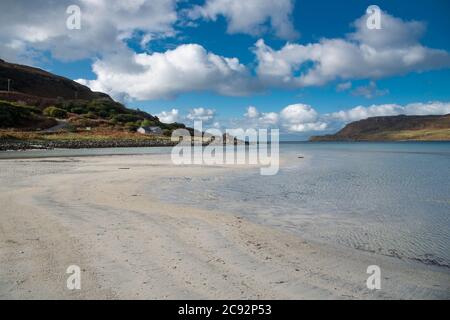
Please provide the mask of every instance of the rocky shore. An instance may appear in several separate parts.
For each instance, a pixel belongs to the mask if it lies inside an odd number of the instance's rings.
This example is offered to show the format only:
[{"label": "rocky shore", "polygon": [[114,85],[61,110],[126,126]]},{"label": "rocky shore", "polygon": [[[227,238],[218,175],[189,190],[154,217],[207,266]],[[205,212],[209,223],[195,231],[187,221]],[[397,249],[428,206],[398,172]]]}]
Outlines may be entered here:
[{"label": "rocky shore", "polygon": [[0,140],[0,151],[15,150],[45,149],[73,149],[96,148],[106,148],[129,147],[155,147],[172,146],[176,144],[168,140],[137,140],[128,139],[124,140],[107,140],[103,141],[91,140],[65,140],[55,141],[31,140],[27,141],[19,140]]}]

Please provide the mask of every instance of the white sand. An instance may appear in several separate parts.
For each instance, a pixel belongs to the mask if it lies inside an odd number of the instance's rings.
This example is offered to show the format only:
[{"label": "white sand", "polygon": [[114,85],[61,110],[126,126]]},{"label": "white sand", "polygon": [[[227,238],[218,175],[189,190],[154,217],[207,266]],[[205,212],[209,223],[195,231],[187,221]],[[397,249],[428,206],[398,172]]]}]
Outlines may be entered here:
[{"label": "white sand", "polygon": [[[215,212],[158,201],[158,190],[163,178],[174,177],[173,181],[164,180],[165,187],[174,187],[183,182],[189,189],[188,177],[195,175],[209,175],[224,174],[235,169],[211,167],[174,167],[166,156],[147,155],[0,161],[0,299],[107,299],[111,298],[128,299],[332,299],[450,298],[450,270],[348,249],[309,242],[276,229],[256,224],[225,212]],[[74,263],[82,268],[82,290],[71,291],[66,288],[66,268]],[[366,270],[369,265],[380,265],[382,272],[382,290],[371,291],[366,288]]]}]

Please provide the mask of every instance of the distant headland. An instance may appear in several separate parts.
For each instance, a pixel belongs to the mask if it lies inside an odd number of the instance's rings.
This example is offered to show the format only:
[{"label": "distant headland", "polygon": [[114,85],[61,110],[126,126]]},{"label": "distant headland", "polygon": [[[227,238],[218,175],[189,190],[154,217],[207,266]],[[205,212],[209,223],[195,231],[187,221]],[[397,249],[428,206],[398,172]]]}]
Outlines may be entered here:
[{"label": "distant headland", "polygon": [[335,134],[330,135],[316,136],[311,137],[310,141],[314,142],[327,141],[450,141],[450,114],[446,115],[436,115],[414,116],[401,115],[393,116],[373,117],[347,124],[344,128]]}]

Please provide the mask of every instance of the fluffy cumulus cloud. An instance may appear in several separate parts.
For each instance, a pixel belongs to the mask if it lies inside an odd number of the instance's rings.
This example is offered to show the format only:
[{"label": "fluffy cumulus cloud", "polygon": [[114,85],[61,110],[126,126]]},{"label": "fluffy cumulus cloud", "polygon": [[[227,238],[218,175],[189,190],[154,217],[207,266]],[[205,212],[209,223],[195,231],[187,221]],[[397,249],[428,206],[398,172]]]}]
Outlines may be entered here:
[{"label": "fluffy cumulus cloud", "polygon": [[[147,42],[151,34],[174,34],[173,24],[177,21],[176,0],[62,0],[58,1],[48,0],[29,1],[25,0],[1,0],[0,5],[0,53],[3,58],[12,61],[28,61],[42,52],[50,51],[53,57],[62,60],[74,60],[92,57],[97,54],[103,54],[125,46],[123,40],[135,36],[138,31]],[[66,26],[66,21],[69,16],[66,12],[69,5],[78,5],[81,10],[81,30],[69,30]]]},{"label": "fluffy cumulus cloud", "polygon": [[[446,51],[425,47],[420,41],[426,29],[424,23],[415,21],[405,21],[383,12],[381,19],[382,29],[369,30],[366,26],[367,14],[353,22],[354,31],[342,38],[323,39],[318,42],[306,44],[288,43],[279,49],[270,48],[262,39],[257,41],[254,47],[256,64],[243,65],[236,56],[226,57],[210,51],[198,44],[182,44],[165,51],[138,53],[128,45],[130,39],[145,49],[152,40],[177,35],[179,31],[180,14],[177,10],[178,0],[39,0],[35,1],[17,0],[1,0],[0,5],[0,56],[4,59],[15,62],[29,62],[38,57],[46,57],[49,52],[54,59],[65,60],[93,59],[92,69],[97,78],[89,80],[80,78],[79,82],[88,85],[94,90],[106,92],[121,100],[128,99],[144,100],[170,98],[189,92],[208,91],[223,95],[233,96],[248,95],[274,88],[293,89],[310,86],[318,86],[335,81],[341,81],[336,90],[341,91],[351,90],[351,80],[366,79],[373,81],[383,77],[450,67],[450,55]],[[201,5],[188,7],[188,16],[192,19],[214,20],[224,16],[229,33],[245,33],[257,35],[270,31],[283,39],[293,39],[298,35],[293,27],[291,16],[294,5],[294,0],[207,0]],[[68,5],[77,5],[82,9],[81,30],[70,30],[66,28],[67,10]],[[384,95],[388,91],[376,88],[375,81],[351,91],[354,95],[369,97]],[[276,122],[274,114],[265,115],[265,122]]]},{"label": "fluffy cumulus cloud", "polygon": [[301,104],[295,104],[284,107],[280,112],[259,112],[256,107],[252,106],[248,107],[244,117],[246,121],[241,125],[245,127],[279,127],[286,132],[298,132],[321,131],[327,129],[327,124],[319,119],[319,113],[309,105]]},{"label": "fluffy cumulus cloud", "polygon": [[210,52],[198,44],[186,44],[179,46],[175,49],[160,53],[155,52],[151,54],[145,53],[138,54],[128,50],[108,56],[94,63],[93,70],[98,78],[94,80],[77,80],[81,83],[87,85],[95,90],[106,92],[117,98],[123,97],[140,100],[145,100],[163,98],[171,98],[181,93],[196,91],[212,91],[220,94],[237,96],[246,94],[252,91],[253,82],[249,79],[248,71],[245,66],[241,64],[237,58],[229,58],[220,56]]},{"label": "fluffy cumulus cloud", "polygon": [[173,109],[169,111],[163,111],[160,113],[156,115],[160,120],[161,122],[170,124],[171,123],[178,122],[179,120],[179,110],[174,108],[175,109]]},{"label": "fluffy cumulus cloud", "polygon": [[197,107],[199,108],[194,108],[182,114],[179,109],[173,108],[167,111],[163,111],[155,115],[160,119],[161,122],[171,124],[169,123],[180,122],[192,126],[195,121],[202,121],[205,128],[220,127],[220,125],[216,118],[217,115],[215,110],[207,108],[201,107]]},{"label": "fluffy cumulus cloud", "polygon": [[293,104],[295,105],[290,105],[283,109],[280,113],[282,124],[285,127],[291,132],[321,131],[327,129],[327,123],[319,121],[319,115],[315,109],[308,105],[302,104]]},{"label": "fluffy cumulus cloud", "polygon": [[341,121],[346,123],[363,119],[376,116],[386,116],[399,115],[402,109],[401,106],[394,104],[385,104],[383,105],[373,105],[368,107],[360,106],[347,110],[343,110],[336,112],[330,114],[330,118],[336,120]]},{"label": "fluffy cumulus cloud", "polygon": [[450,56],[446,51],[424,47],[419,41],[425,29],[425,24],[416,21],[408,22],[392,16],[387,13],[382,12],[382,29],[369,30],[366,26],[367,16],[363,16],[354,23],[356,31],[345,38],[323,39],[319,42],[304,45],[292,43],[287,44],[279,50],[275,50],[268,46],[262,39],[257,41],[254,49],[258,62],[257,73],[261,81],[271,86],[288,87],[292,88],[322,85],[338,79],[344,80],[355,79],[374,79],[417,71],[417,72],[441,68],[450,67]]},{"label": "fluffy cumulus cloud", "polygon": [[215,110],[201,107],[192,109],[182,116],[177,109],[162,112],[157,115],[162,122],[169,123],[180,121],[192,125],[194,120],[202,120],[204,128],[211,128],[232,129],[241,128],[245,129],[254,128],[278,128],[284,134],[299,134],[305,137],[320,132],[335,132],[343,127],[347,123],[364,119],[371,117],[383,116],[408,115],[439,115],[450,114],[450,102],[438,102],[418,103],[412,103],[404,105],[394,104],[388,104],[365,106],[359,106],[331,113],[320,113],[311,106],[306,104],[299,103],[286,106],[279,111],[261,112],[254,106],[249,106],[244,114],[242,118],[237,118],[221,119],[220,124],[216,118],[217,115]]},{"label": "fluffy cumulus cloud", "polygon": [[195,108],[190,111],[186,117],[188,120],[195,121],[201,121],[205,123],[210,123],[214,120],[215,116],[215,110],[201,107],[199,108]]},{"label": "fluffy cumulus cloud", "polygon": [[[377,88],[374,80],[385,77],[402,74],[450,67],[450,56],[446,51],[425,47],[419,42],[426,26],[420,22],[407,22],[383,12],[382,17],[382,30],[369,30],[365,24],[367,16],[362,17],[354,22],[355,31],[344,38],[323,39],[319,42],[302,45],[289,42],[278,51],[270,47],[261,39],[257,41],[254,48],[257,64],[255,76],[250,68],[245,66],[236,58],[224,57],[208,51],[200,45],[192,44],[181,45],[174,49],[163,52],[137,54],[126,49],[117,51],[115,57],[107,56],[94,63],[93,69],[97,76],[96,80],[85,83],[95,89],[102,90],[115,96],[127,96],[134,99],[147,99],[170,98],[184,92],[201,91],[210,91],[223,95],[245,95],[276,87],[292,89],[310,86],[318,86],[338,80],[342,81],[337,90],[349,90],[353,79],[370,79],[369,85],[353,89],[352,94],[370,98],[386,94],[387,90]],[[253,1],[226,1],[212,0],[206,2],[204,6],[195,8],[203,15],[214,17],[223,9],[230,11],[229,26],[233,26],[234,13],[253,5]],[[252,22],[250,14],[242,14]]]},{"label": "fluffy cumulus cloud", "polygon": [[279,120],[279,116],[278,113],[274,112],[260,112],[257,108],[253,106],[249,106],[247,109],[246,113],[244,115],[244,122],[246,126],[251,127],[271,126],[275,126],[278,125]]},{"label": "fluffy cumulus cloud", "polygon": [[261,124],[264,125],[268,126],[272,126],[277,124],[279,120],[279,115],[275,112],[270,112],[266,113],[262,113],[260,118],[258,119]]},{"label": "fluffy cumulus cloud", "polygon": [[201,18],[215,21],[220,16],[226,17],[227,23],[227,31],[232,34],[237,33],[244,33],[252,35],[260,35],[268,31],[272,31],[277,36],[283,39],[291,39],[299,37],[293,26],[291,14],[294,7],[294,0],[206,0],[205,4],[201,6],[196,6],[189,11],[189,17],[193,19]]},{"label": "fluffy cumulus cloud", "polygon": [[245,113],[245,117],[250,118],[248,119],[253,119],[258,118],[260,113],[259,112],[256,107],[252,106],[250,106],[247,108],[247,112]]}]

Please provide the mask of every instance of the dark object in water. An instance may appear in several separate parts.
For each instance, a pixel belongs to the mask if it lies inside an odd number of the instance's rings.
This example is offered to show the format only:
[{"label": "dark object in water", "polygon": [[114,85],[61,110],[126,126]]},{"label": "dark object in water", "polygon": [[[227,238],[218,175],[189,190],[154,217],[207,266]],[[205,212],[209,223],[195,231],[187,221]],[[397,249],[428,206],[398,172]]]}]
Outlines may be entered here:
[{"label": "dark object in water", "polygon": [[304,156],[298,156],[299,159],[304,159]]},{"label": "dark object in water", "polygon": [[119,170],[129,170],[131,168],[119,168]]}]

